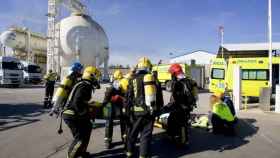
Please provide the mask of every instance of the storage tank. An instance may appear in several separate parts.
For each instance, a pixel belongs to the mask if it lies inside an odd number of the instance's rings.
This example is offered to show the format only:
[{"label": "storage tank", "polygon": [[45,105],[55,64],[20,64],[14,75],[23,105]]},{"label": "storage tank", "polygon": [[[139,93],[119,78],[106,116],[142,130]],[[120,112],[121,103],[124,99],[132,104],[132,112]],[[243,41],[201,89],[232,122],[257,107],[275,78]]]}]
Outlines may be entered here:
[{"label": "storage tank", "polygon": [[28,30],[16,28],[12,28],[8,30],[3,32],[0,36],[0,39],[2,44],[11,48],[16,49],[27,50],[28,48],[28,37],[30,34],[30,49],[33,50],[45,51],[47,50],[47,46],[46,39],[45,37],[38,34],[32,32],[28,32]]},{"label": "storage tank", "polygon": [[4,53],[15,57],[21,60],[28,60],[37,64],[41,66],[43,72],[45,72],[46,66],[46,61],[47,41],[47,37],[42,34],[34,32],[26,28],[18,27],[14,26],[5,31],[1,33],[0,38],[1,43],[7,47],[12,48],[13,51],[8,51]]},{"label": "storage tank", "polygon": [[[104,63],[105,74],[107,75],[108,64],[109,56],[109,45],[107,36],[102,27],[97,23],[88,15],[82,15],[72,14],[72,15],[60,21],[60,42],[62,51],[61,54],[61,61],[62,71],[71,65],[75,61],[79,60],[84,66],[90,65],[99,66]],[[66,72],[62,72],[62,75]]]}]

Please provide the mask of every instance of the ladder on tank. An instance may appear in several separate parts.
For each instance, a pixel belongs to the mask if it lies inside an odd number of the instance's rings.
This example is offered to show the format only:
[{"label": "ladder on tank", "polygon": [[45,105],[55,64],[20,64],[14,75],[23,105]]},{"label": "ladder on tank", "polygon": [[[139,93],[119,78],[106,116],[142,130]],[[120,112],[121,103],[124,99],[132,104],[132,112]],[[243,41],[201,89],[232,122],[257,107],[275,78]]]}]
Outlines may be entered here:
[{"label": "ladder on tank", "polygon": [[57,8],[57,0],[48,0],[48,15],[47,13],[48,19],[48,24],[47,41],[47,71],[52,70],[54,70],[54,60],[55,36],[55,26],[56,22]]},{"label": "ladder on tank", "polygon": [[65,6],[71,13],[86,13],[86,7],[79,1],[81,0],[66,0],[62,1],[56,0],[48,0],[48,15],[47,13],[48,18],[47,47],[47,70],[51,69],[60,74],[60,58],[61,54],[60,45],[60,23],[56,21],[58,21],[58,17],[60,12],[60,8],[61,4]]}]

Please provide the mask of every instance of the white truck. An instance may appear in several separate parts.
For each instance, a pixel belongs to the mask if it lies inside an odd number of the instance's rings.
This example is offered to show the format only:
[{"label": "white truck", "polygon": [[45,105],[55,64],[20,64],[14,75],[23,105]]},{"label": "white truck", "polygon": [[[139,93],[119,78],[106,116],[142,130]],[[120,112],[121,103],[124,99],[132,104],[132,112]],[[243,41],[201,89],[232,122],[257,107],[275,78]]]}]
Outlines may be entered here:
[{"label": "white truck", "polygon": [[0,85],[9,85],[14,87],[18,87],[22,84],[23,80],[23,72],[22,67],[20,61],[16,58],[8,56],[0,56]]},{"label": "white truck", "polygon": [[23,69],[23,75],[24,83],[28,84],[29,83],[37,84],[41,82],[42,80],[42,71],[40,67],[40,66],[37,65],[33,63],[31,63],[24,61],[20,61],[22,65]]}]

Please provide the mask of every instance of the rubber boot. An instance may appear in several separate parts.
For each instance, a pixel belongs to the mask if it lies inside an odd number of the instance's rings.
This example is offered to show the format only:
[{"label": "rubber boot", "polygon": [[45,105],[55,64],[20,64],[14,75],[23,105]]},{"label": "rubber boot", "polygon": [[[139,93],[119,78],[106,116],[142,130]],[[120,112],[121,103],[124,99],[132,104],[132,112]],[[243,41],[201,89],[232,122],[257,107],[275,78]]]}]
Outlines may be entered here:
[{"label": "rubber boot", "polygon": [[44,102],[43,108],[48,108],[48,104],[49,104],[48,98],[46,98],[45,97]]},{"label": "rubber boot", "polygon": [[111,149],[112,147],[112,139],[108,138],[105,138],[104,144],[105,142],[105,146],[107,149]]},{"label": "rubber boot", "polygon": [[48,100],[48,103],[47,108],[52,108],[52,100],[51,96]]},{"label": "rubber boot", "polygon": [[125,133],[122,137],[122,142],[124,146],[124,149],[127,149],[127,135]]},{"label": "rubber boot", "polygon": [[126,152],[126,154],[127,158],[132,158],[133,156],[132,152]]}]

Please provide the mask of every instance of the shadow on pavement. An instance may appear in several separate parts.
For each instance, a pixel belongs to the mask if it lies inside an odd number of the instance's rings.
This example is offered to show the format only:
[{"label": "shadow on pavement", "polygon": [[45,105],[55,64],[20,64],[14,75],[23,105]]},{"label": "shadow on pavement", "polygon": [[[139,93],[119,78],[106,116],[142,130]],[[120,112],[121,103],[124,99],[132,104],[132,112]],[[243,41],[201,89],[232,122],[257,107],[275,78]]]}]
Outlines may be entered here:
[{"label": "shadow on pavement", "polygon": [[237,136],[231,137],[220,135],[215,135],[206,131],[205,129],[192,128],[190,135],[190,144],[188,147],[178,148],[168,139],[165,133],[159,133],[154,136],[153,147],[152,151],[154,156],[162,158],[166,158],[175,157],[173,158],[184,156],[191,154],[207,151],[217,151],[222,152],[226,150],[232,150],[239,147],[249,143],[249,141],[245,138],[251,137],[258,132],[258,128],[253,125],[256,121],[255,119],[240,119],[236,128],[237,128]]},{"label": "shadow on pavement", "polygon": [[18,87],[12,86],[0,86],[0,88],[7,89],[13,89],[11,90],[18,89],[41,89],[46,87],[42,84],[34,85],[30,85],[26,84],[28,85],[22,85]]},{"label": "shadow on pavement", "polygon": [[42,105],[38,104],[30,103],[31,104],[26,103],[24,104],[0,104],[0,131],[2,131],[17,127],[33,123],[39,121],[39,119],[34,117],[44,114],[46,112],[42,109]]},{"label": "shadow on pavement", "polygon": [[[153,135],[152,150],[152,157],[165,158],[173,158],[185,156],[189,154],[193,154],[206,151],[215,151],[222,152],[226,150],[232,150],[240,147],[249,143],[249,140],[246,138],[250,138],[258,132],[259,128],[254,126],[254,123],[256,123],[256,119],[240,119],[236,127],[236,136],[232,137],[220,135],[215,135],[209,132],[204,129],[194,128],[191,129],[190,138],[190,145],[187,147],[183,147],[179,148],[175,146],[175,144],[170,141],[167,136],[165,132],[158,133]],[[93,154],[92,157],[99,158],[122,158],[126,157],[123,148],[120,148],[119,143],[115,149],[107,150],[97,153]]]},{"label": "shadow on pavement", "polygon": [[126,156],[124,152],[124,149],[122,148],[115,148],[113,149],[107,150],[97,153],[91,155],[91,157],[96,158],[126,158]]},{"label": "shadow on pavement", "polygon": [[21,89],[44,89],[45,87],[45,85],[41,84],[37,85],[24,85],[18,88]]}]

